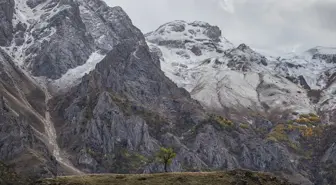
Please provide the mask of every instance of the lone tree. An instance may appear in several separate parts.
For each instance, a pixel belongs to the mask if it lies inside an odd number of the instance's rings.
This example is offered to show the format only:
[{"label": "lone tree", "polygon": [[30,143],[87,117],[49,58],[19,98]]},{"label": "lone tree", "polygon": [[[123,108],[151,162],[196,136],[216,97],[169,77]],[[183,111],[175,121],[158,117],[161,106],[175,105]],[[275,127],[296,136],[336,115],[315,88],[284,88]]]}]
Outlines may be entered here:
[{"label": "lone tree", "polygon": [[176,154],[172,148],[167,148],[161,147],[158,153],[157,154],[157,158],[158,158],[160,162],[164,164],[164,168],[165,172],[168,172],[168,164],[169,166],[172,162],[172,161],[176,156]]}]

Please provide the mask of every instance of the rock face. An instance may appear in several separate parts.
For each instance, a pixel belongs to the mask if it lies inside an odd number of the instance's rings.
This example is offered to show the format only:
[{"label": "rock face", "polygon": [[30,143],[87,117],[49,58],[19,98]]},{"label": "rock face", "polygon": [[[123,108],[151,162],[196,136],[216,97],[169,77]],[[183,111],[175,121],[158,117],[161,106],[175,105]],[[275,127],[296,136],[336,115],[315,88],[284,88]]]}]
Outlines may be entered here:
[{"label": "rock face", "polygon": [[[69,69],[73,69],[84,64],[94,52],[104,54],[111,50],[120,40],[136,38],[143,34],[137,29],[132,29],[128,26],[133,24],[126,14],[118,7],[110,8],[102,1],[91,0],[79,1],[73,0],[69,1],[57,0],[48,1],[40,0],[31,0],[22,5],[18,3],[15,8],[16,14],[14,14],[15,22],[15,43],[16,47],[11,48],[10,53],[19,61],[25,61],[21,65],[26,66],[31,73],[35,76],[40,76],[55,80],[61,78]],[[23,19],[18,12],[27,14],[27,18]],[[8,25],[13,25],[8,20]],[[13,16],[11,17],[7,18],[11,21]],[[5,15],[10,14],[5,11]]]},{"label": "rock face", "polygon": [[[163,130],[170,129],[176,130],[179,125],[170,125],[169,122],[181,122],[181,126],[184,124],[193,125],[204,116],[203,112],[199,104],[192,100],[185,90],[177,88],[177,86],[165,77],[153,60],[148,47],[145,43],[144,37],[140,40],[127,40],[119,44],[97,65],[95,70],[83,79],[77,90],[73,92],[64,99],[64,94],[54,100],[58,106],[55,111],[55,117],[59,120],[66,120],[64,123],[56,121],[61,132],[60,141],[61,145],[69,151],[74,151],[78,154],[74,160],[81,165],[86,166],[90,172],[105,172],[109,169],[108,164],[112,165],[108,158],[100,158],[105,155],[113,156],[123,148],[133,152],[148,156],[152,155],[159,147],[159,143],[156,137],[160,137],[158,133],[152,136],[160,126]],[[84,129],[87,134],[83,134],[79,131]],[[82,137],[81,141],[72,139]]]},{"label": "rock face", "polygon": [[[190,171],[221,170],[242,168],[272,172],[285,177],[294,182],[304,184],[335,184],[332,174],[335,167],[334,127],[323,124],[324,119],[329,123],[334,122],[335,116],[335,67],[330,56],[320,49],[314,55],[308,55],[309,60],[302,57],[273,58],[264,56],[244,44],[235,47],[222,36],[219,28],[202,22],[189,23],[182,21],[168,23],[145,36],[132,24],[131,20],[120,7],[109,8],[102,0],[47,0],[15,0],[14,13],[4,25],[9,25],[14,41],[6,35],[5,47],[0,49],[0,160],[16,165],[17,171],[32,176],[51,176],[55,174],[90,173],[147,173],[163,171],[163,166],[154,159],[160,147],[172,147],[177,155],[168,169],[172,171]],[[314,66],[311,61],[319,60],[318,74],[307,75]],[[59,91],[52,91],[55,84],[70,87]],[[320,116],[313,114],[301,114],[317,112]],[[27,19],[20,17],[23,12]]]},{"label": "rock face", "polygon": [[62,1],[57,5],[59,10],[54,16],[45,14],[47,23],[42,26],[44,27],[35,28],[32,34],[34,39],[41,39],[49,35],[48,39],[41,42],[36,42],[29,47],[26,51],[26,55],[30,55],[25,62],[31,64],[30,67],[34,76],[45,76],[52,79],[60,78],[62,74],[66,73],[68,69],[81,65],[88,59],[93,50],[93,40],[91,36],[87,34],[85,25],[80,18],[80,11],[76,2],[72,1]]},{"label": "rock face", "polygon": [[8,46],[10,43],[13,37],[13,27],[12,22],[14,11],[14,0],[1,0],[0,3],[0,26],[1,24],[0,33],[0,46]]},{"label": "rock face", "polygon": [[331,105],[334,101],[332,97],[335,81],[333,74],[335,67],[333,60],[336,49],[319,47],[310,50],[299,56],[288,56],[276,58],[262,55],[244,44],[235,47],[222,37],[219,28],[202,22],[188,23],[181,21],[174,21],[161,26],[155,31],[145,35],[150,47],[161,53],[161,67],[165,74],[179,86],[189,91],[194,99],[198,100],[204,106],[213,111],[222,112],[227,112],[229,107],[232,113],[247,108],[251,111],[269,113],[275,110],[298,112],[303,113],[320,112],[326,123],[334,123],[333,113],[334,109]]},{"label": "rock face", "polygon": [[[41,115],[45,108],[44,105],[44,94],[38,86],[33,83],[27,76],[16,67],[8,55],[0,48],[0,74],[1,78],[0,83],[0,136],[1,143],[0,152],[0,161],[5,161],[6,163],[14,166],[20,174],[27,175],[33,178],[42,176],[46,177],[55,173],[55,163],[53,158],[47,147],[47,143],[44,142],[45,138],[43,134],[44,130],[43,124],[41,120]],[[27,168],[27,164],[29,164],[29,171]]]},{"label": "rock face", "polygon": [[[231,125],[217,116],[207,116],[199,104],[191,99],[187,92],[173,84],[160,70],[153,59],[151,51],[145,43],[144,38],[130,40],[125,40],[116,45],[89,75],[85,76],[80,84],[70,92],[55,97],[52,104],[54,121],[58,130],[60,146],[71,154],[71,161],[80,169],[88,173],[127,173],[156,172],[162,170],[162,166],[155,162],[155,153],[160,146],[171,146],[178,153],[170,168],[173,171],[184,171],[208,169],[217,170],[243,168],[266,171],[276,172],[287,177],[293,181],[306,184],[312,184],[315,180],[309,167],[302,168],[302,156],[288,146],[290,144],[272,140],[271,135],[275,130],[277,124],[263,120],[253,120],[254,126],[249,126],[245,129],[238,125]],[[303,137],[299,132],[293,132],[295,140]],[[244,51],[244,48],[237,48]]]}]

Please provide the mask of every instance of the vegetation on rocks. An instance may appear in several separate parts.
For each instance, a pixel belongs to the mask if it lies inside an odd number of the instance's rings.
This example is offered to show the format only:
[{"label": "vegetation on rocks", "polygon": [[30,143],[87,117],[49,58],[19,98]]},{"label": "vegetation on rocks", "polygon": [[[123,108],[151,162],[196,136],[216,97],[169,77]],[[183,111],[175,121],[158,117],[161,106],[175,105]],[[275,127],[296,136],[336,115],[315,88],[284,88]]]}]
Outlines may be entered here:
[{"label": "vegetation on rocks", "polygon": [[320,117],[315,114],[311,113],[309,114],[301,114],[298,119],[294,120],[290,120],[293,122],[300,123],[298,124],[312,125],[316,126],[317,125],[320,123],[321,123],[321,121]]},{"label": "vegetation on rocks", "polygon": [[28,180],[20,177],[11,169],[7,166],[1,162],[0,163],[0,185],[26,185],[30,182]]},{"label": "vegetation on rocks", "polygon": [[209,120],[218,124],[223,128],[230,128],[234,126],[234,123],[230,120],[219,115],[218,115],[213,114],[209,115]]}]

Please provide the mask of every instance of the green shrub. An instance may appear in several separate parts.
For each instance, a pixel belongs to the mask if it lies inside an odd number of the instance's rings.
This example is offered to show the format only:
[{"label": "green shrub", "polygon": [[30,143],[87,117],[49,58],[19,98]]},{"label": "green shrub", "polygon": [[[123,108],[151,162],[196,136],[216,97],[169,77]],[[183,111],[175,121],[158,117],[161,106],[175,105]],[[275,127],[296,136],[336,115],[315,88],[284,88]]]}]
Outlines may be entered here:
[{"label": "green shrub", "polygon": [[161,147],[158,153],[157,152],[157,157],[160,162],[164,165],[164,168],[165,172],[168,172],[168,164],[169,166],[172,162],[172,161],[176,156],[176,154],[172,148],[167,148]]},{"label": "green shrub", "polygon": [[244,129],[248,129],[249,128],[249,124],[243,123],[242,123],[238,126],[240,126],[240,128]]}]

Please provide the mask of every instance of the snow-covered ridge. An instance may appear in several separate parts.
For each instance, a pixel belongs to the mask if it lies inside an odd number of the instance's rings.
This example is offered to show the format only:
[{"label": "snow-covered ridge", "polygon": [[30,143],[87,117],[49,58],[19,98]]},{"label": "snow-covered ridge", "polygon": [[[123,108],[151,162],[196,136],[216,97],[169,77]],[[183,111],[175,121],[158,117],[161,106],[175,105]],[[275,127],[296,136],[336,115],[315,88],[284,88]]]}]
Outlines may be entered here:
[{"label": "snow-covered ridge", "polygon": [[336,55],[336,47],[324,47],[320,46],[313,48],[307,51],[313,54],[317,53],[321,54],[332,55]]},{"label": "snow-covered ridge", "polygon": [[[11,46],[5,50],[17,61],[18,65],[22,66],[26,65],[24,63],[25,58],[29,55],[26,51],[35,41],[37,39],[41,41],[49,41],[50,37],[57,31],[54,27],[48,27],[48,20],[49,20],[60,12],[66,9],[71,9],[71,7],[67,5],[59,5],[57,1],[48,0],[44,1],[15,0],[15,10],[13,20],[13,26],[16,32],[15,37],[12,42]],[[40,33],[38,38],[37,37],[36,33]]]},{"label": "snow-covered ridge", "polygon": [[[240,108],[246,108],[257,111],[269,111],[273,109],[289,109],[296,112],[306,113],[319,111],[320,107],[318,102],[327,99],[330,101],[330,90],[326,90],[317,98],[312,96],[311,91],[323,91],[328,86],[333,87],[329,84],[332,71],[336,67],[332,57],[336,50],[332,48],[317,47],[301,54],[291,54],[280,57],[272,56],[264,56],[243,44],[236,47],[223,37],[219,28],[202,22],[187,23],[183,21],[174,21],[163,25],[153,32],[146,34],[146,38],[149,45],[161,58],[161,67],[165,74],[179,86],[184,88],[190,92],[193,97],[198,100],[206,107],[220,111],[228,107],[239,109]],[[331,105],[322,109],[327,110],[334,109]]]},{"label": "snow-covered ridge", "polygon": [[188,23],[184,21],[173,21],[162,26],[153,32],[146,34],[146,38],[149,46],[152,48],[158,47],[158,51],[161,51],[161,66],[166,75],[181,87],[183,87],[190,91],[194,88],[194,84],[192,81],[196,79],[197,74],[187,72],[190,70],[200,65],[207,59],[222,55],[225,50],[233,48],[233,44],[231,43],[225,38],[221,36],[221,31],[218,27],[212,26],[204,22],[199,22]]},{"label": "snow-covered ridge", "polygon": [[[84,22],[78,21],[79,27],[84,25],[83,22],[87,24],[88,32],[94,36],[98,32],[102,38],[109,31],[103,30],[103,31],[88,29],[95,26],[89,25],[93,21],[101,25],[101,20],[97,20],[98,15],[94,14],[89,6],[86,6],[87,1],[79,1],[78,4],[69,2],[65,2],[53,0],[15,0],[14,14],[13,18],[14,38],[10,46],[2,48],[13,58],[17,65],[31,73],[31,66],[41,62],[34,59],[38,56],[38,60],[43,60],[43,47],[46,45],[54,45],[61,48],[61,43],[57,43],[61,34],[68,34],[61,29],[74,29],[72,28],[62,28],[59,23],[62,21],[70,21],[74,24],[73,20],[68,19],[76,19],[70,16],[77,16],[77,18],[82,18]],[[113,42],[109,38],[110,43],[102,42],[98,39],[97,43],[102,43],[102,47],[98,47],[93,51],[87,50],[80,53],[70,43],[63,47],[70,47],[73,51],[78,53],[73,54],[68,51],[61,51],[62,55],[73,57],[70,61],[71,63],[74,58],[82,58],[86,62],[74,61],[78,64],[72,64],[66,63],[67,66],[71,66],[68,71],[57,80],[51,80],[54,87],[63,88],[59,86],[68,87],[75,84],[84,74],[94,69],[95,66],[104,56],[97,53],[106,53],[107,51],[112,49]],[[83,42],[76,42],[72,44],[81,47],[80,45],[89,45],[85,39],[79,37],[78,39],[83,39]],[[59,56],[49,56],[45,58],[47,59],[58,57]],[[87,61],[84,52],[89,52]],[[59,63],[56,61],[50,61],[50,63]],[[95,58],[93,63],[91,57]],[[76,6],[80,6],[77,10]],[[74,15],[70,15],[73,11]],[[45,77],[41,76],[42,80]],[[93,53],[90,57],[90,53]],[[65,64],[59,64],[60,66]],[[53,64],[47,64],[52,66]],[[79,14],[83,17],[78,16]],[[51,68],[45,67],[46,69]],[[79,63],[80,65],[76,67]]]},{"label": "snow-covered ridge", "polygon": [[[334,48],[317,47],[299,55],[292,54],[280,57],[264,56],[244,44],[235,46],[224,37],[220,29],[207,23],[198,21],[190,23],[183,21],[174,21],[163,25],[156,30],[145,35],[149,46],[161,58],[161,67],[165,74],[179,86],[189,91],[195,99],[199,100],[204,106],[220,110],[226,107],[247,107],[251,109],[266,111],[279,107],[292,109],[299,112],[312,112],[317,111],[323,103],[323,108],[328,110],[332,106],[324,107],[330,104],[322,102],[332,102],[332,94],[334,90],[334,80],[336,57]],[[102,60],[104,56],[119,40],[115,36],[119,29],[111,30],[106,21],[110,24],[122,26],[121,22],[124,18],[119,16],[117,9],[107,11],[103,8],[95,8],[93,0],[77,1],[73,5],[67,1],[60,3],[54,0],[37,1],[25,0],[16,0],[14,20],[15,35],[11,46],[4,49],[14,58],[18,65],[29,70],[37,55],[39,55],[37,65],[34,69],[44,68],[48,64],[40,76],[46,76],[51,72],[55,72],[48,81],[56,90],[63,90],[74,85],[87,73],[94,69],[95,65]],[[55,55],[43,55],[44,44],[58,47]],[[313,97],[314,103],[309,91],[323,91],[317,99]],[[51,24],[53,18],[63,24]],[[51,65],[45,59],[53,59]],[[78,23],[76,29],[70,26]],[[62,63],[58,62],[57,58],[62,58]],[[54,51],[52,47],[45,52]],[[28,1],[37,3],[28,5]],[[62,32],[66,38],[62,40]],[[76,14],[68,13],[76,11]],[[74,31],[65,32],[69,29]]]}]

